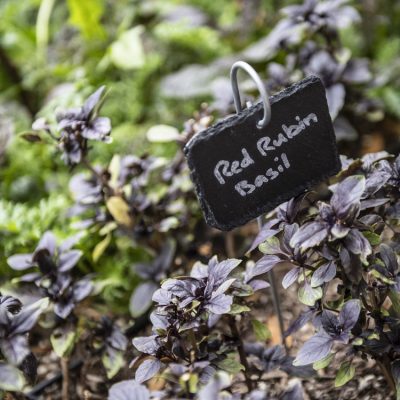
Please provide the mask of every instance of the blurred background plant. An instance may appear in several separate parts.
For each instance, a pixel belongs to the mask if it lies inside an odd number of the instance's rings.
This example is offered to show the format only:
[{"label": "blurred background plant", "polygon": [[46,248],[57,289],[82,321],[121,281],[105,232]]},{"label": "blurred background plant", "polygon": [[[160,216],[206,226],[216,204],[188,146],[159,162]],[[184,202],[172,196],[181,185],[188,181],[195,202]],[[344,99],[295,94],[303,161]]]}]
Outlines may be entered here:
[{"label": "blurred background plant", "polygon": [[[2,284],[8,292],[16,289],[9,281],[21,276],[7,265],[7,259],[14,254],[32,253],[46,231],[51,230],[60,241],[81,232],[77,247],[83,256],[75,268],[77,276],[92,273],[95,297],[88,299],[92,326],[96,327],[96,335],[86,338],[89,348],[96,347],[110,379],[119,371],[110,371],[111,364],[124,365],[119,354],[127,347],[114,320],[119,318],[129,339],[149,327],[149,311],[152,296],[162,280],[175,276],[188,276],[195,261],[206,263],[216,253],[221,259],[243,256],[257,231],[253,223],[225,235],[206,227],[194,195],[181,148],[193,135],[234,110],[228,73],[232,63],[239,59],[249,62],[257,69],[272,94],[309,74],[319,75],[324,82],[340,151],[350,157],[383,150],[397,154],[399,150],[400,120],[400,4],[393,0],[331,1],[253,0],[84,0],[28,0],[24,1],[2,0],[0,4],[0,212],[0,271]],[[244,79],[241,85],[249,100],[258,94],[252,82]],[[102,335],[118,337],[99,349],[97,342]],[[265,332],[255,323],[255,330],[261,338]],[[228,385],[223,378],[213,387]]]}]

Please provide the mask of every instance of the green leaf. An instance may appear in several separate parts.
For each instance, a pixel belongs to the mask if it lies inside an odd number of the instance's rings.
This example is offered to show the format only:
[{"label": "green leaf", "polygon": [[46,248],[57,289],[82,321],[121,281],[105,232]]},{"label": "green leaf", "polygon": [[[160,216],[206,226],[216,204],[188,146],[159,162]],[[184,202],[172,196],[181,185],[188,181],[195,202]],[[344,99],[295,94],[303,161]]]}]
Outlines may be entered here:
[{"label": "green leaf", "polygon": [[111,241],[111,234],[107,234],[105,238],[98,243],[97,244],[94,249],[92,255],[93,261],[96,263],[105,251],[109,245]]},{"label": "green leaf", "polygon": [[0,375],[2,379],[0,382],[0,389],[8,391],[21,391],[25,384],[25,380],[22,371],[11,365],[7,364],[3,362],[0,362]]},{"label": "green leaf", "polygon": [[259,250],[263,253],[268,255],[281,253],[280,244],[279,240],[277,237],[273,236],[269,238],[264,242],[259,245]]},{"label": "green leaf", "polygon": [[347,361],[343,362],[336,376],[335,381],[335,387],[340,387],[344,385],[348,382],[354,377],[355,372],[355,368],[356,367],[352,366],[351,362]]},{"label": "green leaf", "polygon": [[68,356],[72,350],[74,346],[77,335],[74,330],[65,330],[63,331],[57,331],[52,334],[50,338],[51,343],[53,348],[55,352],[60,358]]},{"label": "green leaf", "polygon": [[106,202],[107,209],[113,217],[117,223],[122,224],[120,225],[130,226],[132,222],[131,218],[129,214],[129,206],[123,198],[119,196],[111,196]]},{"label": "green leaf", "polygon": [[120,351],[114,351],[110,354],[107,352],[104,353],[102,357],[102,363],[106,370],[108,380],[109,379],[111,379],[117,374],[124,364],[124,360],[123,353]]},{"label": "green leaf", "polygon": [[69,22],[80,30],[85,38],[90,39],[104,37],[104,31],[100,21],[104,11],[104,0],[67,0],[68,7],[70,12],[70,17]]},{"label": "green leaf", "polygon": [[248,312],[252,310],[248,307],[248,306],[236,304],[233,304],[231,307],[229,314],[234,315],[239,314],[244,312]]},{"label": "green leaf", "polygon": [[266,341],[271,338],[271,333],[267,326],[263,323],[260,321],[256,320],[252,320],[251,322],[252,324],[253,330],[257,339],[257,340],[265,342]]},{"label": "green leaf", "polygon": [[168,125],[164,125],[156,125],[152,127],[148,130],[146,135],[148,140],[151,142],[162,143],[178,140],[182,137],[181,136],[177,128]]},{"label": "green leaf", "polygon": [[331,353],[324,358],[318,361],[313,363],[313,369],[315,370],[319,370],[327,367],[331,362],[334,357],[334,355],[335,354]]},{"label": "green leaf", "polygon": [[310,306],[314,306],[316,301],[322,298],[322,289],[321,287],[313,288],[307,283],[299,289],[298,293],[298,297],[301,302],[306,305]]},{"label": "green leaf", "polygon": [[391,289],[389,293],[389,297],[392,303],[392,307],[395,312],[398,314],[396,315],[400,315],[400,298],[399,293],[395,290]]},{"label": "green leaf", "polygon": [[238,373],[242,370],[244,370],[244,366],[238,361],[236,359],[236,355],[235,353],[231,353],[227,355],[227,358],[217,363],[218,368],[219,368],[227,372],[232,374],[236,374]]},{"label": "green leaf", "polygon": [[49,25],[51,13],[54,6],[55,0],[41,0],[40,7],[37,15],[36,28],[36,41],[39,52],[40,50],[40,55],[45,55],[45,51],[49,40]]},{"label": "green leaf", "polygon": [[364,237],[369,241],[372,246],[380,245],[381,241],[380,235],[370,231],[366,231],[364,232],[363,233]]},{"label": "green leaf", "polygon": [[114,65],[119,68],[125,70],[139,69],[145,65],[145,54],[142,42],[141,35],[143,31],[143,26],[138,26],[123,33],[118,40],[111,44],[109,51],[110,58]]}]

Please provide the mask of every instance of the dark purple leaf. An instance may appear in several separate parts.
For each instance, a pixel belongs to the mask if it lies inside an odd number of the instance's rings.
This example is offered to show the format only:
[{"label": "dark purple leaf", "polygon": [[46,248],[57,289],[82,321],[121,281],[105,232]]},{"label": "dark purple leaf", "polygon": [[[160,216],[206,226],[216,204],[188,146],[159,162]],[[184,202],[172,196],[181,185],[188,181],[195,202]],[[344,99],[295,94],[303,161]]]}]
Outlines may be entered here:
[{"label": "dark purple leaf", "polygon": [[233,269],[235,269],[241,262],[241,260],[237,259],[228,259],[211,266],[210,264],[209,269],[209,275],[213,277],[215,281],[215,285],[219,285],[220,284],[226,279]]},{"label": "dark purple leaf", "polygon": [[250,277],[252,278],[263,274],[268,272],[274,268],[281,260],[278,256],[274,255],[266,255],[259,259],[251,270],[250,273]]},{"label": "dark purple leaf", "polygon": [[326,95],[330,114],[333,121],[337,116],[339,112],[343,107],[346,93],[345,88],[342,84],[338,83],[333,85],[326,88]]},{"label": "dark purple leaf", "polygon": [[396,255],[391,247],[386,244],[381,244],[380,247],[380,256],[383,261],[385,265],[392,275],[395,275],[398,271],[399,268],[397,259]]},{"label": "dark purple leaf", "polygon": [[293,321],[285,332],[284,335],[286,337],[291,335],[299,330],[308,322],[313,318],[314,314],[314,310],[310,309],[306,310],[308,311],[303,312]]},{"label": "dark purple leaf", "polygon": [[162,306],[168,305],[172,300],[172,295],[168,290],[161,288],[155,291],[153,295],[152,300]]},{"label": "dark purple leaf", "polygon": [[10,333],[14,334],[24,334],[29,332],[33,327],[36,323],[44,309],[48,304],[48,299],[42,299],[30,305],[23,307],[21,312],[14,316],[11,322],[10,327]]},{"label": "dark purple leaf", "polygon": [[73,287],[73,297],[75,302],[79,302],[89,296],[93,289],[93,284],[89,278],[84,278],[74,284]]},{"label": "dark purple leaf", "polygon": [[335,339],[338,334],[340,333],[341,329],[341,328],[338,317],[335,313],[329,310],[324,310],[321,315],[321,321],[322,327],[327,334],[331,337]]},{"label": "dark purple leaf", "polygon": [[83,253],[79,250],[71,250],[69,251],[61,254],[59,258],[59,271],[62,272],[66,272],[70,270],[77,264]]},{"label": "dark purple leaf", "polygon": [[324,283],[330,282],[335,276],[336,274],[336,264],[332,261],[329,262],[321,266],[313,273],[311,281],[311,286],[314,287],[320,286]]},{"label": "dark purple leaf", "polygon": [[365,263],[367,262],[367,257],[372,253],[372,249],[370,243],[363,234],[356,229],[351,229],[345,240],[345,246],[351,253],[359,255],[362,262]]},{"label": "dark purple leaf", "polygon": [[314,336],[306,342],[300,350],[296,358],[293,363],[293,365],[298,366],[311,364],[317,361],[321,360],[329,354],[331,350],[333,344],[333,340],[330,336],[323,332],[319,332]]},{"label": "dark purple leaf", "polygon": [[287,273],[286,273],[282,281],[282,286],[286,289],[292,285],[298,278],[300,273],[300,269],[301,268],[297,267],[292,269]]},{"label": "dark purple leaf", "polygon": [[91,95],[89,97],[86,101],[83,106],[83,114],[84,112],[86,118],[90,119],[97,105],[99,104],[104,92],[106,86],[102,86],[98,89]]},{"label": "dark purple leaf", "polygon": [[264,289],[270,287],[270,284],[266,281],[264,280],[254,279],[249,282],[247,284],[253,288],[253,291],[256,291]]},{"label": "dark purple leaf", "polygon": [[4,309],[5,310],[12,314],[17,314],[21,311],[22,305],[21,301],[11,296],[4,296],[0,294],[0,316]]},{"label": "dark purple leaf", "polygon": [[7,259],[7,262],[10,267],[15,270],[24,270],[30,268],[32,265],[32,254],[17,254],[12,256]]},{"label": "dark purple leaf", "polygon": [[219,295],[214,296],[209,300],[205,306],[205,308],[209,310],[212,313],[220,315],[223,314],[228,313],[230,310],[233,300],[232,296],[230,296],[222,294],[217,294]]},{"label": "dark purple leaf", "polygon": [[248,251],[248,253],[252,252],[255,249],[262,243],[269,238],[274,236],[278,233],[279,233],[280,229],[272,228],[270,227],[273,226],[269,223],[266,223],[261,229],[254,240]]},{"label": "dark purple leaf", "polygon": [[134,380],[126,380],[115,384],[111,387],[109,391],[108,400],[150,400],[150,392],[145,386],[140,384]]},{"label": "dark purple leaf", "polygon": [[135,379],[138,383],[142,383],[152,378],[157,374],[160,369],[162,365],[162,363],[157,359],[151,358],[153,359],[147,359],[142,362],[136,371],[135,375]]},{"label": "dark purple leaf", "polygon": [[135,347],[140,351],[147,354],[154,355],[157,351],[160,346],[157,340],[157,335],[153,335],[153,336],[144,337],[140,337],[134,338],[132,342]]},{"label": "dark purple leaf", "polygon": [[48,231],[43,234],[43,235],[37,247],[35,252],[42,249],[47,249],[51,256],[55,254],[56,246],[56,239],[53,233],[49,231]]},{"label": "dark purple leaf", "polygon": [[348,216],[354,205],[358,205],[365,189],[365,177],[360,175],[355,175],[347,178],[338,184],[335,189],[331,199],[331,204],[336,214],[339,219],[346,219]]},{"label": "dark purple leaf", "polygon": [[54,306],[54,311],[56,315],[63,319],[65,319],[70,315],[74,308],[74,303],[71,301],[59,301],[61,302],[57,302]]},{"label": "dark purple leaf", "polygon": [[0,340],[0,348],[2,353],[8,361],[10,363],[14,365],[19,365],[30,352],[26,335],[17,335],[9,337]]},{"label": "dark purple leaf", "polygon": [[294,247],[300,246],[300,248],[304,250],[318,245],[326,238],[328,232],[324,223],[320,222],[311,222],[302,226],[293,236],[290,242],[291,247],[296,248]]},{"label": "dark purple leaf", "polygon": [[339,321],[343,328],[343,330],[349,332],[355,325],[358,320],[360,314],[361,308],[359,300],[350,300],[345,303],[339,315]]},{"label": "dark purple leaf", "polygon": [[152,303],[153,294],[154,294],[158,287],[158,285],[153,282],[143,282],[136,287],[130,299],[130,303],[129,308],[132,316],[137,317],[147,311]]}]

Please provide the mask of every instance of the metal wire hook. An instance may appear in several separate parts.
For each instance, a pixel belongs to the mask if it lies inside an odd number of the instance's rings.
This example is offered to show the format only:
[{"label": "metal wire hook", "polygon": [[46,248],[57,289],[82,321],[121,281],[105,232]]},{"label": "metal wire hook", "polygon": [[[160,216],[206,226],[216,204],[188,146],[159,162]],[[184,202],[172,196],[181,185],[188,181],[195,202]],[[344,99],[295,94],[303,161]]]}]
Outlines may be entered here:
[{"label": "metal wire hook", "polygon": [[264,114],[262,119],[257,123],[257,127],[260,129],[266,126],[269,122],[271,118],[271,108],[267,91],[257,72],[254,69],[254,68],[247,63],[243,61],[237,61],[232,65],[230,73],[231,84],[233,93],[235,107],[237,113],[241,112],[242,110],[240,95],[238,86],[237,75],[238,69],[243,69],[252,79],[255,83],[260,93],[263,104],[264,110]]}]

